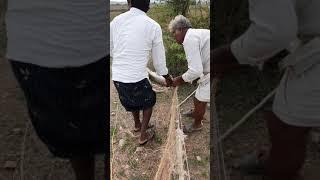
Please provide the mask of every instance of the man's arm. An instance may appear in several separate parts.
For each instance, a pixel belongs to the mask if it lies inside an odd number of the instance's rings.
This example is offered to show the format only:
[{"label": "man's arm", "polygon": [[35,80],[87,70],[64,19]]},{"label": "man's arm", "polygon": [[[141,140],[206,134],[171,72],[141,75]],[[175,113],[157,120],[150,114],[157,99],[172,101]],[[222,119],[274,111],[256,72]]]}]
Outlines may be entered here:
[{"label": "man's arm", "polygon": [[222,75],[232,70],[236,69],[240,67],[240,65],[235,57],[231,51],[230,45],[227,45],[211,50],[210,55],[210,59],[212,60],[210,69],[214,70],[213,71],[214,77],[217,77]]},{"label": "man's arm", "polygon": [[184,49],[188,63],[188,70],[181,76],[174,78],[174,86],[178,86],[183,84],[187,82],[190,83],[199,78],[203,73],[203,67],[200,52],[200,50],[199,45],[200,47],[199,41],[196,40],[191,37],[184,43]]},{"label": "man's arm", "polygon": [[213,50],[213,63],[214,73],[222,73],[232,69],[238,64],[261,65],[268,59],[287,47],[296,38],[298,30],[297,19],[294,5],[291,0],[270,0],[266,1],[262,0],[249,0],[250,8],[249,7],[251,24],[247,31],[237,39],[230,45]]},{"label": "man's arm", "polygon": [[152,48],[152,55],[153,65],[157,73],[158,74],[162,76],[166,79],[166,82],[167,86],[171,86],[172,84],[172,79],[170,75],[168,74],[168,70],[166,66],[166,59],[164,45],[163,46],[162,32],[160,26],[156,29],[155,38],[153,41]]},{"label": "man's arm", "polygon": [[111,22],[110,25],[110,56],[113,57],[113,46],[114,48],[113,43],[113,22]]}]

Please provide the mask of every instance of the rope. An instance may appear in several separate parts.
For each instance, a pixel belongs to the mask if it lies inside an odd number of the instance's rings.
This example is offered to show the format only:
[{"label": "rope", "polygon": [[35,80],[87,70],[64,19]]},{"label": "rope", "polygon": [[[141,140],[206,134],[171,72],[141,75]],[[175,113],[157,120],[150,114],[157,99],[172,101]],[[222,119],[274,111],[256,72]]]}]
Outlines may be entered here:
[{"label": "rope", "polygon": [[195,90],[189,95],[179,104],[178,103],[178,107],[179,107],[184,103],[195,93],[197,89]]},{"label": "rope", "polygon": [[263,106],[275,93],[277,89],[276,87],[275,89],[270,92],[264,99],[263,97],[263,100],[247,113],[237,122],[231,127],[219,138],[219,142],[223,140],[229,135],[237,128],[245,122],[252,114]]}]

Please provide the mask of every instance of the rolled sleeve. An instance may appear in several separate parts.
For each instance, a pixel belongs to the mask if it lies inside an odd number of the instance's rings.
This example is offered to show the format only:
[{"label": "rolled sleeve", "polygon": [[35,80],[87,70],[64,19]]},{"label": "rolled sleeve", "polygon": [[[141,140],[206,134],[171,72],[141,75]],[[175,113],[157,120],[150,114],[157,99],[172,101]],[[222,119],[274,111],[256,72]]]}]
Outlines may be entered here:
[{"label": "rolled sleeve", "polygon": [[166,66],[166,61],[165,50],[162,37],[162,32],[160,27],[161,26],[157,27],[153,42],[152,47],[152,55],[153,65],[158,75],[166,75],[168,74],[168,70]]},{"label": "rolled sleeve", "polygon": [[241,64],[260,65],[264,63],[264,61],[275,55],[275,54],[288,47],[290,43],[296,39],[298,30],[297,19],[294,5],[291,0],[267,0],[269,1],[261,0],[249,0],[249,9],[251,24],[247,31],[237,39],[231,43],[231,49],[232,52],[239,62]]},{"label": "rolled sleeve", "polygon": [[182,75],[182,79],[186,82],[191,83],[196,79],[200,77],[202,74],[202,72],[196,70],[190,67],[187,72],[186,72]]}]

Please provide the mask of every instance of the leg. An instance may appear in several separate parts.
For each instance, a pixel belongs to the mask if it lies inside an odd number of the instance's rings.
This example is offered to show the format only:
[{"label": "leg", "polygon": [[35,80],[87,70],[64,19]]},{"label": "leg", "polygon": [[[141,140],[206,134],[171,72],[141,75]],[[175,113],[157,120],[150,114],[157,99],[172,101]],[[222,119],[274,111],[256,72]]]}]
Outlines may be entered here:
[{"label": "leg", "polygon": [[143,118],[141,126],[141,134],[140,139],[141,141],[146,139],[147,138],[147,134],[146,131],[148,127],[149,122],[152,114],[152,109],[153,111],[152,107],[144,110],[143,111]]},{"label": "leg", "polygon": [[198,128],[201,127],[202,124],[201,123],[203,119],[204,115],[206,111],[206,107],[207,103],[206,102],[202,102],[195,98],[194,99],[194,106],[195,108],[193,112],[194,123],[193,126],[194,128]]},{"label": "leg", "polygon": [[135,129],[140,129],[141,127],[140,116],[140,112],[138,111],[134,111],[132,112],[134,119],[135,125]]},{"label": "leg", "polygon": [[299,175],[299,171],[302,167],[305,159],[307,139],[307,136],[311,128],[301,127],[297,127],[286,124],[279,119],[274,113],[270,112],[266,116],[271,143],[272,145],[269,158],[267,162],[267,172],[271,179],[276,180],[291,180],[295,179]]},{"label": "leg", "polygon": [[70,159],[71,164],[76,176],[76,180],[94,180],[95,178],[95,158],[93,157],[86,157],[82,158],[74,158]]}]

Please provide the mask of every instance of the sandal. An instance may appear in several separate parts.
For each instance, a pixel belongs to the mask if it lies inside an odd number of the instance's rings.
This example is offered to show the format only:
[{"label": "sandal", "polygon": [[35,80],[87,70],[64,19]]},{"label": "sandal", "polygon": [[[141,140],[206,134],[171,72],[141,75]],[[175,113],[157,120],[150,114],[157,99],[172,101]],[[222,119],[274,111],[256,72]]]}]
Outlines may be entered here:
[{"label": "sandal", "polygon": [[203,126],[202,121],[201,123],[201,127],[195,128],[194,129],[193,124],[189,124],[184,126],[183,131],[185,133],[190,133],[202,130]]},{"label": "sandal", "polygon": [[154,137],[155,133],[156,132],[152,130],[150,131],[145,132],[147,133],[147,138],[144,140],[142,142],[140,138],[139,140],[139,145],[144,145],[145,144]]},{"label": "sandal", "polygon": [[[134,130],[132,131],[136,132],[140,132],[141,128],[142,127],[138,128],[134,128]],[[147,128],[148,129],[150,129],[154,127],[154,125],[153,124],[149,124]]]},{"label": "sandal", "polygon": [[254,153],[250,153],[237,160],[236,161],[233,166],[234,169],[238,170],[244,174],[251,175],[265,175],[266,171],[266,166],[265,168],[266,162],[265,153],[261,152],[260,153],[256,152],[252,152]]},{"label": "sandal", "polygon": [[187,117],[192,117],[194,110],[192,109],[188,111],[182,113],[182,116]]}]

